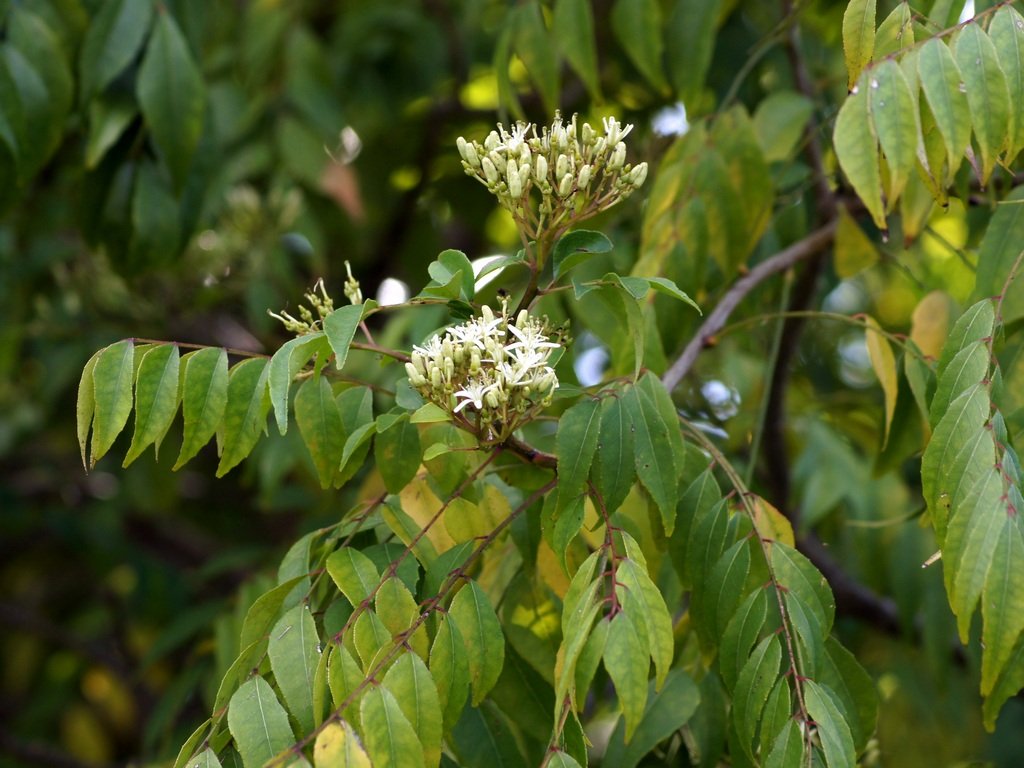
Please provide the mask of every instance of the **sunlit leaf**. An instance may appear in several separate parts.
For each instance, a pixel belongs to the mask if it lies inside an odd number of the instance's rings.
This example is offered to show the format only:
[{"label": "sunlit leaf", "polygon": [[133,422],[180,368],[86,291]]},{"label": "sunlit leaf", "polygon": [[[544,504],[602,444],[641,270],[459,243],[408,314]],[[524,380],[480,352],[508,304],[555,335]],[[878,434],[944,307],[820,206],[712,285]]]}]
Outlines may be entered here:
[{"label": "sunlit leaf", "polygon": [[[860,78],[841,108],[836,120],[833,136],[834,147],[839,163],[858,196],[863,201],[876,225],[883,231],[887,229],[881,195],[881,179],[878,156],[878,140],[869,117],[867,90],[870,86],[870,74],[865,72]],[[866,3],[854,3],[862,6]]]},{"label": "sunlit leaf", "polygon": [[132,409],[132,380],[134,372],[134,343],[130,340],[123,340],[107,347],[97,355],[92,372],[95,403],[90,454],[90,466],[94,466],[108,451],[126,423]]},{"label": "sunlit leaf", "polygon": [[649,662],[649,649],[638,632],[635,621],[624,611],[620,611],[611,621],[604,652],[604,664],[614,684],[625,723],[625,742],[629,743],[641,722],[646,702]]},{"label": "sunlit leaf", "polygon": [[243,460],[252,450],[266,426],[267,416],[270,409],[270,402],[266,384],[268,370],[267,359],[253,358],[237,364],[231,369],[227,390],[227,404],[224,412],[222,429],[224,435],[221,457],[217,470],[217,477],[221,477]]},{"label": "sunlit leaf", "polygon": [[957,63],[948,47],[943,41],[934,38],[923,44],[918,57],[918,72],[923,92],[945,143],[949,167],[951,171],[958,168],[970,140],[971,126],[971,115],[964,82]]},{"label": "sunlit leaf", "polygon": [[209,441],[220,424],[227,404],[229,379],[227,355],[223,348],[206,348],[186,355],[182,388],[182,408],[184,424],[184,434],[182,446],[174,467],[175,471],[198,453],[199,449]]},{"label": "sunlit leaf", "polygon": [[889,167],[889,182],[887,197],[890,210],[903,190],[916,164],[916,153],[919,130],[916,119],[917,109],[911,90],[902,69],[892,59],[881,63],[870,71],[868,98],[868,109],[882,150]]},{"label": "sunlit leaf", "polygon": [[329,724],[320,732],[315,741],[313,753],[315,768],[373,768],[369,757],[363,749],[354,730],[347,722],[343,721]]},{"label": "sunlit leaf", "polygon": [[365,694],[361,702],[360,711],[365,748],[371,759],[374,768],[425,768],[423,750],[415,731],[391,692],[382,686],[373,686]]},{"label": "sunlit leaf", "polygon": [[314,726],[313,693],[314,674],[320,658],[320,643],[315,622],[307,605],[300,604],[285,613],[270,632],[268,653],[275,679],[291,714],[298,723],[303,732],[309,732]]},{"label": "sunlit leaf", "polygon": [[449,618],[457,624],[465,646],[469,669],[473,705],[477,706],[494,685],[500,675],[504,659],[504,638],[501,626],[491,604],[476,581],[470,581],[455,595],[448,612]]},{"label": "sunlit leaf", "polygon": [[456,624],[446,616],[441,622],[430,650],[429,667],[438,688],[439,708],[443,715],[444,730],[448,733],[458,720],[469,694],[470,672],[464,642]]},{"label": "sunlit leaf", "polygon": [[297,337],[286,342],[272,357],[269,364],[268,381],[269,393],[279,432],[283,435],[287,432],[289,395],[292,381],[296,375],[309,361],[313,355],[325,351],[328,347],[325,335],[321,332]]},{"label": "sunlit leaf", "polygon": [[850,0],[844,13],[842,28],[843,46],[848,75],[848,88],[852,89],[857,82],[864,67],[871,61],[874,49],[876,4],[875,0]]},{"label": "sunlit leaf", "polygon": [[962,75],[972,121],[974,135],[980,154],[980,173],[982,185],[987,182],[1007,138],[1009,126],[1009,96],[1005,74],[1000,66],[995,48],[989,36],[985,34],[978,23],[969,23],[961,29],[955,40],[953,54]]},{"label": "sunlit leaf", "polygon": [[364,305],[347,305],[336,310],[323,319],[323,328],[335,356],[335,368],[341,370],[345,364],[351,344],[363,314]]},{"label": "sunlit leaf", "polygon": [[428,768],[439,765],[441,757],[442,727],[442,711],[436,685],[432,676],[419,656],[413,653],[404,653],[384,676],[383,686],[392,693],[416,734],[422,748],[424,765]]},{"label": "sunlit leaf", "polygon": [[235,744],[241,754],[245,768],[257,768],[294,743],[294,735],[285,710],[281,705],[270,685],[258,674],[240,687],[231,698],[228,711],[228,725]]},{"label": "sunlit leaf", "polygon": [[157,345],[144,353],[136,378],[135,405],[135,427],[132,442],[122,466],[127,466],[152,443],[157,456],[160,445],[177,411],[179,383],[179,355],[177,345]]},{"label": "sunlit leaf", "polygon": [[344,450],[346,437],[341,416],[334,398],[333,390],[324,376],[314,376],[302,383],[296,394],[294,406],[296,419],[300,432],[313,460],[322,488],[329,488],[340,463]]}]

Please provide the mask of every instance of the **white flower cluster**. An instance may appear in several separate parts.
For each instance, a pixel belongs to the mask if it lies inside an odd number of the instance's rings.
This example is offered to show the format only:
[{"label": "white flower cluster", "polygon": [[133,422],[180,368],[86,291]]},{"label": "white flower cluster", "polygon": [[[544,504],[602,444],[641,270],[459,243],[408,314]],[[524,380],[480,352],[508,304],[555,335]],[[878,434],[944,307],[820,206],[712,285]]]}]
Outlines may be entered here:
[{"label": "white flower cluster", "polygon": [[611,206],[628,196],[645,182],[648,169],[645,161],[635,166],[626,163],[626,146],[623,140],[632,129],[632,125],[623,126],[613,117],[603,119],[603,133],[584,122],[579,130],[575,114],[567,125],[557,113],[553,123],[539,134],[533,125],[519,122],[509,132],[501,124],[481,143],[459,137],[457,144],[466,173],[482,182],[513,215],[524,217],[532,212],[530,194],[535,187],[540,193],[539,217],[555,221],[573,216],[580,218]]},{"label": "white flower cluster", "polygon": [[413,346],[412,361],[405,364],[410,382],[427,400],[438,405],[475,429],[483,439],[493,442],[504,441],[520,426],[549,404],[559,380],[550,364],[551,354],[562,345],[549,339],[546,320],[538,320],[523,310],[514,321],[507,316],[505,307],[498,316],[487,306],[483,306],[481,316],[447,329],[443,336],[434,335],[423,346]]}]

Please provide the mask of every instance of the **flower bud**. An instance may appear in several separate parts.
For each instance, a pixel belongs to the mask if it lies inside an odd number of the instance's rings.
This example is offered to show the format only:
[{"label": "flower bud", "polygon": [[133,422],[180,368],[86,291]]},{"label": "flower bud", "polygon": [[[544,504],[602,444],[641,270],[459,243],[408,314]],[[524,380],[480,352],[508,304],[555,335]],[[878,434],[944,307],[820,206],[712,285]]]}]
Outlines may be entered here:
[{"label": "flower bud", "polygon": [[648,171],[648,164],[645,162],[641,162],[630,171],[630,183],[634,188],[638,188],[643,184],[646,179]]},{"label": "flower bud", "polygon": [[410,383],[415,387],[421,387],[426,383],[426,379],[424,377],[411,362],[406,362],[405,367]]},{"label": "flower bud", "polygon": [[524,329],[528,323],[529,315],[525,308],[518,313],[515,324],[517,328]]},{"label": "flower bud", "polygon": [[543,155],[537,154],[535,161],[535,173],[534,175],[537,180],[546,180],[548,173],[548,164],[546,159]]},{"label": "flower bud", "polygon": [[442,388],[442,373],[439,367],[435,365],[430,369],[430,381],[434,390],[440,391]]},{"label": "flower bud", "polygon": [[450,382],[454,376],[454,361],[452,357],[445,357],[444,362],[444,370],[445,378]]},{"label": "flower bud", "polygon": [[495,389],[490,389],[485,396],[485,401],[489,408],[493,409],[497,409],[501,406]]},{"label": "flower bud", "polygon": [[561,180],[569,171],[569,159],[565,154],[561,154],[557,157],[555,175],[561,184]]},{"label": "flower bud", "polygon": [[580,170],[578,177],[578,187],[581,189],[586,189],[590,183],[591,173],[591,165],[584,165]]},{"label": "flower bud", "polygon": [[484,304],[481,309],[481,314],[486,323],[491,323],[494,319],[494,315],[492,310],[489,305]]},{"label": "flower bud", "polygon": [[495,166],[499,173],[505,173],[506,165],[506,159],[502,154],[495,150],[491,150],[487,156]]},{"label": "flower bud", "polygon": [[425,359],[419,352],[412,352],[412,363],[421,375],[425,375],[426,371]]},{"label": "flower bud", "polygon": [[472,143],[466,143],[464,159],[475,169],[479,169],[481,164],[480,159],[475,147]]},{"label": "flower bud", "polygon": [[510,162],[507,167],[510,172],[507,175],[508,194],[512,199],[517,200],[522,197],[522,186],[518,171]]},{"label": "flower bud", "polygon": [[574,178],[573,178],[572,174],[567,174],[561,178],[558,189],[559,196],[564,198],[569,196],[572,191]]},{"label": "flower bud", "polygon": [[492,130],[484,141],[484,149],[489,152],[499,145],[501,143],[501,139],[497,131]]},{"label": "flower bud", "polygon": [[520,163],[518,171],[521,184],[522,184],[525,188],[532,174],[532,165],[528,162]]},{"label": "flower bud", "polygon": [[470,372],[474,374],[480,373],[481,365],[481,358],[479,350],[474,346],[470,351]]},{"label": "flower bud", "polygon": [[626,148],[625,143],[620,141],[616,144],[610,160],[608,166],[610,170],[618,170],[624,165],[626,154]]},{"label": "flower bud", "polygon": [[481,162],[485,177],[489,183],[493,184],[497,183],[499,176],[497,169],[489,157],[484,157]]},{"label": "flower bud", "polygon": [[582,127],[582,143],[586,146],[593,144],[596,135],[589,123],[584,123]]}]

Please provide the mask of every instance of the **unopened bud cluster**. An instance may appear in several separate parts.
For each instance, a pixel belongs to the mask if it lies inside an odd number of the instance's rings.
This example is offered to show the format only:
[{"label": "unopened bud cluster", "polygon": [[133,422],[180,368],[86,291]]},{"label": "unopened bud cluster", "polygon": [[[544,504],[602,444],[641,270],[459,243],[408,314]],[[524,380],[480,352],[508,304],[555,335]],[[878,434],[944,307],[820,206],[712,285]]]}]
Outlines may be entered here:
[{"label": "unopened bud cluster", "polygon": [[533,318],[524,310],[514,319],[507,316],[507,307],[498,315],[485,305],[481,316],[447,329],[443,336],[435,335],[422,346],[415,346],[406,369],[411,384],[425,398],[474,426],[482,439],[491,442],[501,442],[550,403],[559,380],[550,364],[551,354],[562,346],[549,338],[546,319]]},{"label": "unopened bud cluster", "polygon": [[524,216],[531,208],[531,190],[538,190],[540,198],[538,211],[542,219],[560,219],[564,216],[591,214],[609,207],[628,196],[645,182],[648,170],[645,161],[635,166],[626,162],[626,147],[624,139],[632,129],[632,125],[623,126],[613,117],[603,119],[603,131],[596,130],[587,123],[578,128],[575,114],[567,124],[557,113],[553,123],[538,134],[534,125],[518,122],[509,132],[501,124],[481,143],[459,137],[457,144],[466,173],[482,182],[514,216]]},{"label": "unopened bud cluster", "polygon": [[321,329],[323,319],[334,311],[334,305],[333,300],[326,291],[322,277],[317,281],[312,290],[306,293],[305,298],[311,307],[299,304],[298,308],[299,318],[292,317],[288,312],[283,310],[279,313],[275,313],[268,310],[268,314],[281,322],[288,331],[300,336],[316,332]]}]

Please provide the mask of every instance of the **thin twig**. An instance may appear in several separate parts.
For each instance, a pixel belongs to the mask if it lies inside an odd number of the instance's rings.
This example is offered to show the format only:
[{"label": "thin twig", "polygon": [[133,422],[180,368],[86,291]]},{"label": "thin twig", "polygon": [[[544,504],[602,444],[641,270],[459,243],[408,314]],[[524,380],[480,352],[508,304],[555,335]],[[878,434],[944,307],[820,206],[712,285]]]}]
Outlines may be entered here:
[{"label": "thin twig", "polygon": [[675,389],[692,368],[700,352],[709,339],[723,327],[733,311],[752,290],[771,276],[783,271],[802,260],[818,254],[830,245],[834,238],[837,224],[833,221],[754,267],[751,271],[736,281],[709,315],[682,353],[661,378],[668,391]]}]

